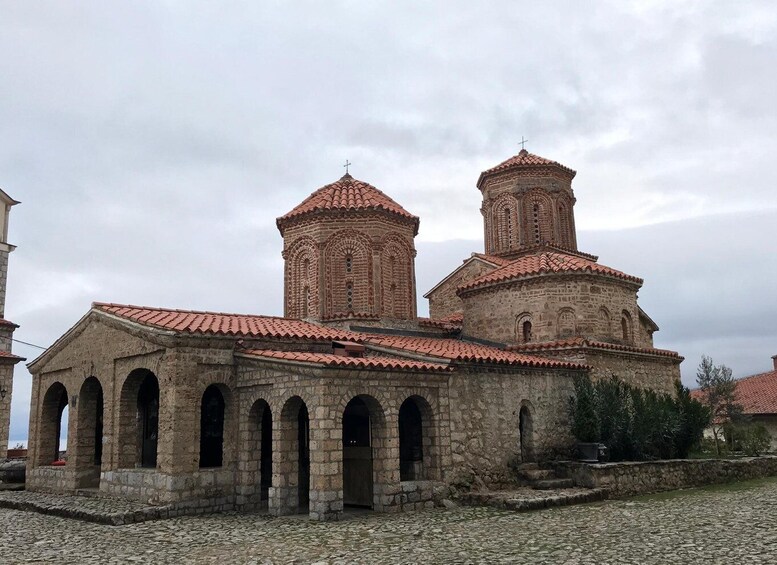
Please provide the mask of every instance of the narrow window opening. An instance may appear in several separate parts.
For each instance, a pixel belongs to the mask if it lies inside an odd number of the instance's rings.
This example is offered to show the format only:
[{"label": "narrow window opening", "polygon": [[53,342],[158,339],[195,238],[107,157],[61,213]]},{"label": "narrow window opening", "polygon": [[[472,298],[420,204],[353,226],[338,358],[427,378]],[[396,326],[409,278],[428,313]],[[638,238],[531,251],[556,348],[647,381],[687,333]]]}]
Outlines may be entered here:
[{"label": "narrow window opening", "polygon": [[527,320],[523,322],[522,329],[522,335],[524,343],[530,343],[532,336],[532,326],[531,322]]},{"label": "narrow window opening", "polygon": [[347,255],[345,258],[345,269],[346,273],[352,273],[353,265],[353,259],[351,255]]},{"label": "narrow window opening", "polygon": [[352,312],[353,308],[353,284],[349,282],[346,285],[346,299],[347,309]]}]

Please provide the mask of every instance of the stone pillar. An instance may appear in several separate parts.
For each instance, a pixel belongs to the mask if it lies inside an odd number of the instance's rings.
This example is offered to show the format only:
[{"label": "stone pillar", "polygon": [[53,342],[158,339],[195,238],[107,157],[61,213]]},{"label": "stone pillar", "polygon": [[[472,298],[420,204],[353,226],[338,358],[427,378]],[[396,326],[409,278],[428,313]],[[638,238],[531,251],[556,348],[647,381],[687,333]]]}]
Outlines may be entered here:
[{"label": "stone pillar", "polygon": [[339,520],[343,510],[343,470],[342,426],[338,426],[329,407],[317,407],[316,416],[311,422],[310,433],[311,437],[310,448],[311,465],[310,474],[310,510],[309,515],[312,520]]},{"label": "stone pillar", "polygon": [[272,485],[269,490],[269,509],[272,514],[278,516],[298,513],[299,501],[299,444],[298,437],[299,431],[298,418],[299,406],[291,407],[288,402],[279,416],[273,435],[273,442],[272,464],[273,470]]},{"label": "stone pillar", "polygon": [[371,408],[372,429],[373,473],[374,478],[373,493],[373,507],[374,511],[391,512],[400,510],[399,499],[401,492],[399,458],[399,444],[398,411],[396,407],[386,407],[383,417],[376,415]]}]

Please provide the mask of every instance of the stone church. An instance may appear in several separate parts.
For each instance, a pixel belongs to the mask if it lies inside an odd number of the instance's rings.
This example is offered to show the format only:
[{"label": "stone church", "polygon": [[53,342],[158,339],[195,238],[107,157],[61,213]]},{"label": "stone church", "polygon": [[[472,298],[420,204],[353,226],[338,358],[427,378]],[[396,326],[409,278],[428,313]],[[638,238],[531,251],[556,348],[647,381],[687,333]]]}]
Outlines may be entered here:
[{"label": "stone church", "polygon": [[[27,488],[61,492],[97,489],[102,494],[203,511],[268,509],[276,515],[302,512],[317,520],[337,519],[348,505],[388,512],[431,507],[435,487],[475,473],[489,485],[507,481],[511,464],[565,455],[572,444],[567,413],[574,375],[589,373],[596,378],[614,374],[639,385],[668,391],[679,376],[679,355],[652,347],[656,325],[636,303],[643,280],[597,263],[597,257],[577,250],[574,216],[573,169],[524,151],[479,175],[486,252],[473,254],[428,293],[430,318],[416,316],[415,243],[420,221],[379,189],[348,174],[316,191],[276,222],[283,240],[285,317],[191,311],[98,302],[29,367],[33,377]],[[64,406],[69,414],[66,461],[60,461],[58,440]]]}]

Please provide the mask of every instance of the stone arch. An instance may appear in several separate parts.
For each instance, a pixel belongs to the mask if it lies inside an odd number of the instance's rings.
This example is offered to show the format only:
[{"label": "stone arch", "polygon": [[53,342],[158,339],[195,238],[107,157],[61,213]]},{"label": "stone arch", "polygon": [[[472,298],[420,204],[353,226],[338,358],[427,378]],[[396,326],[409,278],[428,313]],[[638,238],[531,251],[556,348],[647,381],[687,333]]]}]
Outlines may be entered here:
[{"label": "stone arch", "polygon": [[549,197],[540,189],[535,189],[527,194],[523,199],[525,240],[532,245],[546,243],[555,243],[553,220],[552,204]]},{"label": "stone arch", "polygon": [[38,460],[38,465],[48,465],[59,459],[60,438],[62,429],[62,419],[63,413],[68,405],[69,399],[67,390],[63,384],[57,381],[50,385],[43,398],[37,437],[38,450],[37,454]]},{"label": "stone arch", "polygon": [[76,431],[76,444],[72,452],[74,465],[78,469],[76,488],[94,488],[99,486],[100,478],[100,471],[103,455],[103,437],[104,401],[103,388],[98,378],[93,375],[84,380],[79,392],[78,399]]},{"label": "stone arch", "polygon": [[118,433],[118,468],[146,467],[155,468],[157,464],[157,458],[159,434],[160,392],[159,381],[153,372],[144,368],[139,368],[130,372],[122,385],[119,402]]},{"label": "stone arch", "polygon": [[529,400],[522,400],[519,411],[519,420],[518,424],[519,438],[519,445],[522,462],[529,462],[534,461],[535,456],[534,441],[534,408]]},{"label": "stone arch", "polygon": [[410,319],[414,317],[413,306],[414,295],[413,288],[413,270],[412,266],[413,260],[412,248],[408,246],[406,242],[397,236],[389,236],[383,243],[381,251],[381,264],[382,282],[381,286],[382,306],[382,315],[390,318],[403,319]]},{"label": "stone arch", "polygon": [[391,439],[382,405],[375,397],[367,394],[359,394],[350,398],[341,412],[343,452],[343,501],[345,505],[370,507],[376,510],[382,510],[386,505],[380,497],[385,492],[389,492],[396,479],[393,475],[395,463],[394,454],[390,448]]},{"label": "stone arch", "polygon": [[440,475],[439,447],[440,443],[435,413],[430,403],[422,395],[414,394],[405,399],[400,406],[398,423],[399,435],[400,469],[400,480],[438,480]]},{"label": "stone arch", "polygon": [[277,432],[273,434],[272,485],[269,490],[271,509],[277,514],[308,513],[310,501],[310,414],[307,405],[301,396],[295,395],[288,398],[284,403],[278,419]]},{"label": "stone arch", "polygon": [[500,252],[505,252],[518,247],[520,242],[519,231],[520,229],[518,211],[518,201],[513,194],[503,194],[496,198],[492,206],[492,218],[494,229],[494,240]]},{"label": "stone arch", "polygon": [[557,336],[561,339],[576,335],[576,317],[574,309],[570,307],[564,307],[559,310],[557,317]]},{"label": "stone arch", "polygon": [[326,316],[333,316],[355,314],[367,315],[372,314],[373,308],[372,281],[372,245],[368,236],[353,230],[344,230],[334,234],[327,240],[325,256],[326,268]]},{"label": "stone arch", "polygon": [[531,313],[527,312],[523,312],[516,317],[515,330],[516,343],[528,343],[532,341],[533,335],[533,328],[532,323],[533,319]]},{"label": "stone arch", "polygon": [[301,318],[315,317],[319,315],[319,255],[318,246],[312,238],[304,237],[295,241],[286,252],[286,317]]},{"label": "stone arch", "polygon": [[601,306],[598,310],[597,315],[597,323],[596,334],[601,339],[611,339],[612,335],[611,322],[611,316],[609,311],[605,306]]},{"label": "stone arch", "polygon": [[621,336],[623,343],[628,344],[634,344],[633,325],[631,314],[627,310],[623,310],[621,314]]}]

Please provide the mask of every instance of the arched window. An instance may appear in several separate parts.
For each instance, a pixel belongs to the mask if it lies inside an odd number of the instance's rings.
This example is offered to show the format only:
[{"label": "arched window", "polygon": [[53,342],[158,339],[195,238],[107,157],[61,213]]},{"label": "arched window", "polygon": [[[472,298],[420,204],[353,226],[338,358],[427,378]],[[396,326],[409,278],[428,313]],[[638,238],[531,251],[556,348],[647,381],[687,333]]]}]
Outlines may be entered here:
[{"label": "arched window", "polygon": [[610,316],[609,312],[605,307],[601,307],[598,312],[597,317],[597,333],[598,337],[605,339],[612,339],[611,333],[610,322]]},{"label": "arched window", "polygon": [[631,317],[629,313],[624,310],[621,317],[621,324],[622,338],[624,343],[629,344],[633,344],[633,331]]},{"label": "arched window", "polygon": [[423,475],[423,420],[421,412],[413,399],[409,398],[401,406],[399,412],[399,438],[400,460],[400,481],[420,480]]},{"label": "arched window", "polygon": [[345,272],[348,273],[352,273],[353,267],[353,258],[350,254],[345,256]]},{"label": "arched window", "polygon": [[305,285],[303,293],[303,305],[302,318],[306,318],[309,316],[310,302],[310,287]]},{"label": "arched window", "polygon": [[348,311],[353,311],[353,284],[349,281],[346,285],[346,303]]},{"label": "arched window", "polygon": [[515,328],[515,338],[517,343],[529,343],[532,338],[532,318],[530,313],[524,312],[516,317]]},{"label": "arched window", "polygon": [[574,310],[570,308],[564,308],[558,312],[558,337],[561,338],[570,337],[576,334],[576,318]]},{"label": "arched window", "polygon": [[205,391],[202,398],[201,407],[200,452],[200,468],[221,467],[223,462],[223,447],[225,404],[223,396],[219,389],[216,385],[210,385]]},{"label": "arched window", "polygon": [[532,225],[534,228],[534,243],[540,243],[540,206],[538,202],[536,202],[531,206],[532,216]]}]

